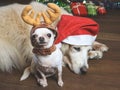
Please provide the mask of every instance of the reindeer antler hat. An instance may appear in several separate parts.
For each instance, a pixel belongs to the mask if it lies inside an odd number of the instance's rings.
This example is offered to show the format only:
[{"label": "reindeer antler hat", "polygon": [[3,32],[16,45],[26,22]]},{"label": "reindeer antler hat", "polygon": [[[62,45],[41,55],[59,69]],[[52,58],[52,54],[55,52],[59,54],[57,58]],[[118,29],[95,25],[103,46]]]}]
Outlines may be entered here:
[{"label": "reindeer antler hat", "polygon": [[[35,20],[34,17],[34,10],[32,10],[32,6],[30,5],[26,6],[23,10],[21,15],[23,20],[28,24],[32,25],[33,27],[31,30],[31,34],[38,28],[48,28],[54,32],[56,35],[57,33],[57,32],[55,28],[55,26],[54,28],[51,24],[57,19],[58,19],[58,18],[60,15],[60,9],[56,4],[52,3],[48,3],[47,5],[50,9],[47,10],[47,12],[49,16],[50,17],[47,16],[45,12],[40,13],[40,12],[37,14]],[[44,22],[42,21],[40,21],[41,16],[42,18],[43,16]]]},{"label": "reindeer antler hat", "polygon": [[[45,49],[44,49],[34,42],[34,40],[32,40],[32,35],[36,29],[37,30],[39,28],[47,28],[53,32],[55,35],[56,33],[56,35],[55,39],[57,36],[57,32],[55,28],[55,26],[54,28],[51,24],[60,16],[60,9],[56,4],[52,3],[48,3],[47,5],[50,9],[47,10],[47,12],[49,16],[49,17],[47,16],[45,12],[39,13],[37,14],[35,20],[34,17],[34,10],[32,10],[32,6],[29,5],[24,8],[21,15],[23,20],[28,24],[32,25],[33,26],[30,33],[31,37],[30,35],[31,39],[31,42],[34,47],[33,49],[33,53],[44,55],[48,55],[52,53],[54,50],[55,52],[56,47],[54,45],[49,48]],[[40,19],[42,16],[44,21],[40,21]],[[40,49],[38,48],[39,46],[40,48]]]}]

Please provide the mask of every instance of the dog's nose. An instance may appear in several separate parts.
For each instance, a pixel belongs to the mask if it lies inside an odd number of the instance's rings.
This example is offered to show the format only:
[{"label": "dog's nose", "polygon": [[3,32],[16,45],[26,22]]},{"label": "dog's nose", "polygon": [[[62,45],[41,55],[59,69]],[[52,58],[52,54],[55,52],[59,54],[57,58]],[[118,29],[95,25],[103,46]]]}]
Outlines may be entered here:
[{"label": "dog's nose", "polygon": [[82,66],[84,67],[80,68],[80,74],[86,74],[87,72],[87,67],[86,66]]},{"label": "dog's nose", "polygon": [[41,42],[44,42],[44,37],[39,37],[39,41]]}]

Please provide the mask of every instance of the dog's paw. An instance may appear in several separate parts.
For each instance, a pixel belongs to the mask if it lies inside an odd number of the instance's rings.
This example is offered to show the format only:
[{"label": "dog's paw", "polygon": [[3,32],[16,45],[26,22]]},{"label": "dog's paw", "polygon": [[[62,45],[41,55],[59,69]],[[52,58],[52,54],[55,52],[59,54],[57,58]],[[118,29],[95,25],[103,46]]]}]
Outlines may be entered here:
[{"label": "dog's paw", "polygon": [[107,52],[109,48],[108,47],[107,45],[97,42],[94,42],[93,47],[94,50],[96,51]]},{"label": "dog's paw", "polygon": [[103,52],[99,51],[89,51],[88,55],[89,57],[89,59],[101,59],[103,56]]},{"label": "dog's paw", "polygon": [[101,51],[103,52],[107,52],[109,48],[105,45],[103,44],[100,48]]},{"label": "dog's paw", "polygon": [[48,86],[47,81],[42,79],[39,79],[37,80],[40,85],[44,87],[47,87]]},{"label": "dog's paw", "polygon": [[62,87],[64,83],[62,83],[64,82],[60,80],[59,82],[58,80],[58,84],[61,88]]}]

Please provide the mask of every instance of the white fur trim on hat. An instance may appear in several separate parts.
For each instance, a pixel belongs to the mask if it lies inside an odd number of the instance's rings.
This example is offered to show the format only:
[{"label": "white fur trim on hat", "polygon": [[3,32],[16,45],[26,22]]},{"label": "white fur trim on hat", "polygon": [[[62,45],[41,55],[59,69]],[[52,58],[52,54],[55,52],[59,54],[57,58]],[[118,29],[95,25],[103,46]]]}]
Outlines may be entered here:
[{"label": "white fur trim on hat", "polygon": [[63,42],[73,45],[92,45],[95,40],[97,35],[96,36],[88,35],[76,35],[74,36],[69,36],[65,39],[61,42]]}]

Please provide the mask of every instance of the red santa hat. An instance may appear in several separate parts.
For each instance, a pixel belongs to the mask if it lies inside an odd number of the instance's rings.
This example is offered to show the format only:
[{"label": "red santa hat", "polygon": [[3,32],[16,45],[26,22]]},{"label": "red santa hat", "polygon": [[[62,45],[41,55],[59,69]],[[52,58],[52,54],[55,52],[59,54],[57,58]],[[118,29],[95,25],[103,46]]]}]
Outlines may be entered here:
[{"label": "red santa hat", "polygon": [[73,45],[92,45],[92,44],[96,38],[97,35],[99,30],[99,25],[93,20],[89,18],[74,16],[67,15],[63,15],[62,14],[61,19],[58,24],[57,26],[58,30],[58,36],[55,42],[57,44],[61,42],[63,42]]}]

